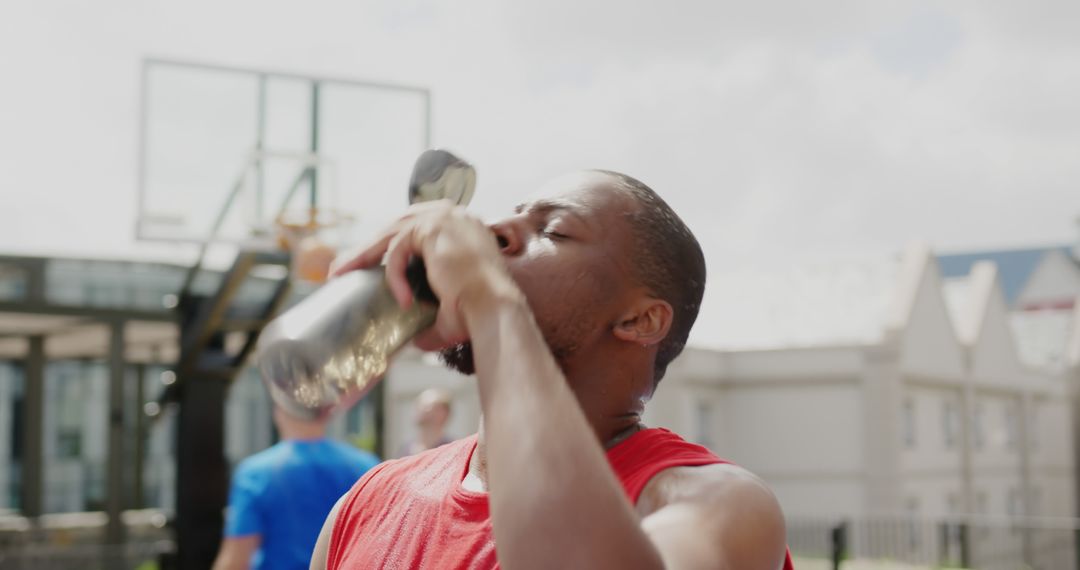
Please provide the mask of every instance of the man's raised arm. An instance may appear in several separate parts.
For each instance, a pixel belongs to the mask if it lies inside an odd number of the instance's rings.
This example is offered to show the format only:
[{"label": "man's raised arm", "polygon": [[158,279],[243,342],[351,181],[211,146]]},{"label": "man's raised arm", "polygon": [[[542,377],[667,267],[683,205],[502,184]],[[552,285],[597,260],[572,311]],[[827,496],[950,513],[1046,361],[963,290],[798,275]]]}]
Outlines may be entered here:
[{"label": "man's raised arm", "polygon": [[734,467],[700,468],[695,472],[658,475],[658,482],[681,475],[681,482],[661,485],[656,498],[657,509],[642,521],[626,498],[607,461],[599,443],[542,338],[523,300],[494,295],[481,295],[462,306],[472,339],[484,415],[492,518],[500,563],[506,568],[718,568],[736,570],[776,570],[782,566],[785,554],[783,518],[774,497],[757,479]]}]

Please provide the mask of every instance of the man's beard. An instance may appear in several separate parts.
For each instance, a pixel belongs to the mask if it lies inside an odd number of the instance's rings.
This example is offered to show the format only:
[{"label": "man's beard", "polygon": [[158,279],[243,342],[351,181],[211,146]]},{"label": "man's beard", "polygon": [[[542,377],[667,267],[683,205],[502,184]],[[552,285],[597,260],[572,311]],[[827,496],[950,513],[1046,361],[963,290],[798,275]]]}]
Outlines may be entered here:
[{"label": "man's beard", "polygon": [[473,355],[472,347],[470,342],[466,342],[443,349],[439,352],[441,361],[449,368],[465,375],[471,375],[475,373],[475,365]]},{"label": "man's beard", "polygon": [[[475,375],[475,364],[471,342],[465,342],[460,344],[443,349],[439,353],[441,362],[449,368],[465,375]],[[555,347],[548,341],[548,347],[560,368],[565,372],[564,362],[576,351],[578,347],[576,343],[561,343]]]}]

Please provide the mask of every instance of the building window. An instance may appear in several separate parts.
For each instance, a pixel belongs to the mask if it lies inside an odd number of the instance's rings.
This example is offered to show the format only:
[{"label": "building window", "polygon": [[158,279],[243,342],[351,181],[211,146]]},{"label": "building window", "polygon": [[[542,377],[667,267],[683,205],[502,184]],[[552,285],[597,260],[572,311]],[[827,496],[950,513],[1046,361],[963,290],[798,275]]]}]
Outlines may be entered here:
[{"label": "building window", "polygon": [[1027,416],[1025,419],[1027,427],[1027,436],[1029,448],[1032,450],[1037,450],[1039,446],[1039,425],[1037,413],[1038,404],[1034,402],[1027,408]]},{"label": "building window", "polygon": [[916,444],[916,414],[914,401],[909,398],[904,401],[902,413],[903,431],[903,440],[906,447],[913,448]]},{"label": "building window", "polygon": [[956,403],[951,400],[945,400],[943,404],[943,426],[944,444],[947,449],[951,449],[955,447],[956,442],[958,417]]},{"label": "building window", "polygon": [[975,449],[982,449],[985,443],[985,435],[984,414],[983,405],[980,403],[976,403],[974,409],[972,422],[973,424],[973,436]]},{"label": "building window", "polygon": [[58,410],[54,417],[55,441],[55,458],[62,460],[80,460],[83,456],[83,434],[86,422],[85,418],[87,402],[94,401],[89,391],[88,381],[78,375],[90,366],[79,363],[71,363],[58,366],[57,373],[53,380],[56,387],[54,396]]},{"label": "building window", "polygon": [[1010,520],[1010,526],[1013,534],[1018,534],[1020,530],[1016,519],[1024,515],[1023,498],[1021,490],[1014,488],[1008,490],[1007,499],[1007,514]]},{"label": "building window", "polygon": [[1008,497],[1007,514],[1011,517],[1017,517],[1023,515],[1022,495],[1019,489],[1013,488],[1008,490]]},{"label": "building window", "polygon": [[946,494],[946,502],[947,513],[951,518],[961,514],[961,509],[959,497],[954,491]]},{"label": "building window", "polygon": [[1004,410],[1004,414],[1006,437],[1006,447],[1009,449],[1016,449],[1019,438],[1019,416],[1018,405],[1015,403],[1009,403]]},{"label": "building window", "polygon": [[26,294],[27,278],[26,272],[23,268],[13,265],[0,265],[0,299],[14,301],[25,299]]}]

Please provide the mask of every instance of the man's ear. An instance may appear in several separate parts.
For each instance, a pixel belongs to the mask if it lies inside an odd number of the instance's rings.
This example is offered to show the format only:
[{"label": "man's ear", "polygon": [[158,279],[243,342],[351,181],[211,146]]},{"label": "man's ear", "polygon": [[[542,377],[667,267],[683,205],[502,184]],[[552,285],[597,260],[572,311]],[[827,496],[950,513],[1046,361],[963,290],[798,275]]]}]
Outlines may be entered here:
[{"label": "man's ear", "polygon": [[671,327],[673,316],[673,310],[670,304],[664,300],[646,297],[639,300],[626,312],[622,315],[614,327],[614,335],[621,340],[643,345],[652,345],[661,342],[667,335]]}]

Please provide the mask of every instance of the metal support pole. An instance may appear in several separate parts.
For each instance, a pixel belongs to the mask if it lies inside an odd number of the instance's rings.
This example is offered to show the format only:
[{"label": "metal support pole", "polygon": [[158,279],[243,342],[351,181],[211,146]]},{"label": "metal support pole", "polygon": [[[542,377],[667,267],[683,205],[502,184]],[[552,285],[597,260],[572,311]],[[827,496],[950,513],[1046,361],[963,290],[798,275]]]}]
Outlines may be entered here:
[{"label": "metal support pole", "polygon": [[970,522],[966,521],[958,525],[958,531],[960,547],[960,566],[963,568],[971,568],[971,550],[970,546],[971,538],[971,529]]},{"label": "metal support pole", "polygon": [[44,392],[44,377],[45,357],[43,336],[30,336],[28,340],[28,350],[24,368],[24,394],[22,419],[23,423],[22,430],[23,436],[22,447],[23,457],[21,477],[21,510],[23,515],[33,519],[43,514],[43,485],[44,479],[43,448]]},{"label": "metal support pole", "polygon": [[[223,512],[227,502],[228,486],[228,468],[224,450],[224,417],[227,383],[216,377],[204,377],[188,368],[177,371],[180,388],[177,433],[177,515],[176,519],[178,558],[177,568],[181,570],[202,570],[211,567],[218,551],[224,524]],[[206,352],[224,351],[224,337],[216,334],[208,341]]]},{"label": "metal support pole", "polygon": [[[1034,412],[1035,404],[1033,400],[1033,394],[1029,391],[1024,391],[1016,405],[1015,413],[1016,431],[1013,436],[1017,439],[1017,444],[1020,456],[1019,474],[1021,507],[1020,514],[1027,517],[1039,515],[1034,511],[1032,498],[1034,493],[1032,482],[1030,418]],[[1027,566],[1034,567],[1035,550],[1033,530],[1029,524],[1024,524],[1021,537],[1021,546],[1022,560]]]},{"label": "metal support pole", "polygon": [[1080,529],[1076,529],[1074,532],[1074,553],[1076,557],[1076,567],[1080,569]]},{"label": "metal support pole", "polygon": [[124,540],[124,527],[122,519],[122,513],[124,509],[125,480],[124,447],[124,393],[125,361],[124,321],[116,320],[109,323],[110,338],[108,355],[109,379],[108,443],[107,458],[107,481],[106,512],[108,519],[106,530],[106,544],[122,544]]},{"label": "metal support pole", "polygon": [[831,531],[831,542],[832,566],[833,570],[839,570],[847,549],[847,522],[845,521],[836,525]]},{"label": "metal support pole", "polygon": [[[44,398],[46,357],[45,352],[45,337],[41,335],[29,336],[24,371],[24,388],[22,421],[23,425],[21,487],[21,509],[23,514],[36,522],[37,518],[45,512],[43,503],[45,474],[44,459]],[[31,303],[43,303],[45,299],[45,260],[35,260],[26,266],[26,302]]]},{"label": "metal support pole", "polygon": [[946,521],[938,523],[938,538],[939,544],[937,560],[938,565],[943,566],[948,564],[951,553],[950,542],[950,523]]},{"label": "metal support pole", "polygon": [[135,366],[135,404],[133,408],[134,422],[134,447],[133,484],[132,507],[138,509],[145,508],[144,483],[145,455],[147,423],[143,407],[146,400],[145,385],[146,365],[138,362]]},{"label": "metal support pole", "polygon": [[[317,156],[319,149],[320,104],[320,81],[313,81],[311,95],[311,121],[310,148],[312,156]],[[310,208],[314,211],[318,205],[318,166],[316,163],[310,174]]]},{"label": "metal support pole", "polygon": [[374,437],[375,446],[374,453],[379,457],[384,458],[388,457],[388,453],[391,449],[385,440],[388,433],[386,429],[386,416],[385,412],[387,404],[387,400],[391,397],[386,387],[387,383],[384,378],[384,381],[377,383],[370,394],[366,397],[371,399],[374,416],[375,438]]},{"label": "metal support pole", "polygon": [[267,76],[260,73],[258,86],[257,116],[255,148],[257,157],[254,164],[255,172],[255,214],[259,223],[263,223],[264,209],[264,189],[265,167],[262,155],[264,148],[266,117]]},{"label": "metal support pole", "polygon": [[426,150],[432,147],[432,130],[431,126],[432,108],[432,97],[430,91],[424,93],[424,146]]}]

